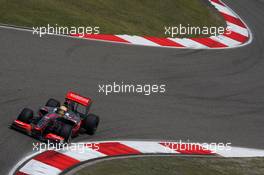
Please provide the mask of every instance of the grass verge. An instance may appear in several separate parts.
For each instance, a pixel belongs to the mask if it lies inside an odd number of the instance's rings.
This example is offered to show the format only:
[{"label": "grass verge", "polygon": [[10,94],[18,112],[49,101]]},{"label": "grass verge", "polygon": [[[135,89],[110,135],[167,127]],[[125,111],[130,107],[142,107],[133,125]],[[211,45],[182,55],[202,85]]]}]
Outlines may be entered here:
[{"label": "grass verge", "polygon": [[[61,26],[100,26],[100,33],[109,34],[120,34],[143,35],[164,37],[165,26],[177,26],[181,23],[184,27],[188,25],[193,26],[207,27],[214,26],[225,26],[225,22],[223,19],[208,1],[208,0],[128,0],[80,0],[76,1],[70,0],[28,0],[24,1],[18,0],[0,0],[0,23],[31,27],[36,26],[47,26],[47,24],[53,25],[57,24]],[[193,36],[180,36],[183,37],[195,37]]]},{"label": "grass verge", "polygon": [[259,175],[263,175],[264,169],[264,158],[217,158],[213,157],[207,158],[202,158],[194,157],[196,158],[186,157],[170,157],[164,156],[162,157],[149,157],[118,159],[111,160],[107,161],[103,161],[91,166],[86,167],[82,169],[75,173],[75,175],[135,175],[159,175],[163,174],[170,175],[252,175],[250,174]]}]

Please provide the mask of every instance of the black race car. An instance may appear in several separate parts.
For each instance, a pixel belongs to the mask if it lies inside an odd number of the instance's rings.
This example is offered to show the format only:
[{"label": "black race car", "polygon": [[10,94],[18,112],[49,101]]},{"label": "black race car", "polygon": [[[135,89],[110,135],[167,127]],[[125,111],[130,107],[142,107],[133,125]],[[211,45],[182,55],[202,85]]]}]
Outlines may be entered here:
[{"label": "black race car", "polygon": [[58,100],[53,99],[49,99],[44,107],[40,108],[38,111],[38,115],[34,115],[33,109],[24,108],[18,116],[16,120],[15,119],[11,125],[11,128],[24,132],[29,135],[39,139],[42,141],[48,141],[64,143],[69,143],[72,137],[76,137],[81,131],[86,131],[87,134],[91,135],[95,134],[97,128],[99,123],[99,117],[93,114],[89,113],[92,102],[91,98],[84,97],[80,95],[73,92],[68,92],[66,95],[65,101],[62,106]]}]

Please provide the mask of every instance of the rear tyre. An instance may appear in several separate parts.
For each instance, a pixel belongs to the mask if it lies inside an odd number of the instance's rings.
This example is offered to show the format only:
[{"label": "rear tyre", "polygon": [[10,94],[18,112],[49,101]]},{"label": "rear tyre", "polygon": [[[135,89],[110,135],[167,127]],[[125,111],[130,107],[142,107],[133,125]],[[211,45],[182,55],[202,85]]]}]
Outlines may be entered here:
[{"label": "rear tyre", "polygon": [[30,124],[33,118],[33,110],[32,110],[28,108],[24,108],[19,115],[17,119],[20,121],[24,122],[25,123]]},{"label": "rear tyre", "polygon": [[50,107],[59,107],[60,106],[60,102],[58,100],[54,99],[53,100],[52,98],[48,100],[45,106]]},{"label": "rear tyre", "polygon": [[84,127],[86,130],[87,134],[92,135],[94,135],[96,131],[100,121],[99,117],[93,114],[88,114],[84,122]]}]

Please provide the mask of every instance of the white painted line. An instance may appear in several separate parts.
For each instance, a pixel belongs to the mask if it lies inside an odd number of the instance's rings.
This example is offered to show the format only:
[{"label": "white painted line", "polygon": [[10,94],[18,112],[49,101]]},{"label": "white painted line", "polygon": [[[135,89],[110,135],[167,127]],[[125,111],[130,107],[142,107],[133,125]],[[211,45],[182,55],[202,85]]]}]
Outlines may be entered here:
[{"label": "white painted line", "polygon": [[225,36],[221,35],[219,36],[215,36],[209,37],[212,39],[228,46],[234,46],[239,45],[242,43],[238,41],[237,41]]},{"label": "white painted line", "polygon": [[255,149],[245,148],[235,147],[231,147],[231,150],[229,151],[221,151],[217,150],[216,153],[224,157],[264,157],[264,150]]},{"label": "white painted line", "polygon": [[127,41],[128,41],[133,44],[142,45],[157,46],[161,46],[159,45],[158,44],[144,38],[139,36],[122,35],[115,35],[117,36]]},{"label": "white painted line", "polygon": [[17,162],[15,166],[10,170],[9,175],[14,175],[15,172],[18,168],[19,167],[25,162],[28,160],[32,159],[33,157],[41,153],[42,152],[34,152],[36,153],[31,153],[31,154],[26,156],[18,162]]},{"label": "white painted line", "polygon": [[31,160],[18,171],[31,175],[56,175],[62,172],[62,171],[56,168],[41,162],[33,159]]},{"label": "white painted line", "polygon": [[178,43],[184,46],[190,48],[199,49],[210,48],[206,46],[192,40],[185,38],[180,39],[182,38],[167,38],[170,40]]},{"label": "white painted line", "polygon": [[215,6],[216,9],[221,12],[227,14],[236,18],[238,17],[227,8],[226,7],[212,1],[209,2],[211,2],[213,6]]},{"label": "white painted line", "polygon": [[89,148],[82,148],[79,150],[73,150],[65,151],[67,150],[62,150],[56,151],[61,153],[63,154],[78,160],[81,161],[89,160],[92,159],[102,157],[108,156],[104,154]]},{"label": "white painted line", "polygon": [[161,145],[157,142],[149,142],[145,141],[147,142],[130,141],[122,141],[121,143],[133,148],[143,153],[180,153],[167,147]]},{"label": "white painted line", "polygon": [[248,37],[249,35],[248,29],[244,28],[229,22],[227,22],[227,27],[228,25],[230,29],[235,32]]}]

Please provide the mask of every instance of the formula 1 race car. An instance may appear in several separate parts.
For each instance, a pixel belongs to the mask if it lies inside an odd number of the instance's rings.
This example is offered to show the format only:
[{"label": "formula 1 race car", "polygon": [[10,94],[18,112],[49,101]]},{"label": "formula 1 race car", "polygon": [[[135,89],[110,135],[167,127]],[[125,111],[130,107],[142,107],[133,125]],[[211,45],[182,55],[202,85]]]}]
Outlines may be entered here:
[{"label": "formula 1 race car", "polygon": [[11,128],[21,131],[33,137],[37,138],[42,141],[47,141],[63,143],[70,143],[72,137],[76,137],[80,132],[81,130],[86,132],[87,134],[91,135],[95,134],[97,128],[99,123],[99,117],[93,114],[90,114],[89,111],[92,103],[91,99],[79,95],[73,92],[68,92],[66,96],[65,101],[63,105],[57,100],[53,99],[49,99],[44,107],[41,107],[38,111],[38,115],[34,117],[34,112],[30,109],[24,108],[18,116],[16,120],[15,119],[11,125]]}]

